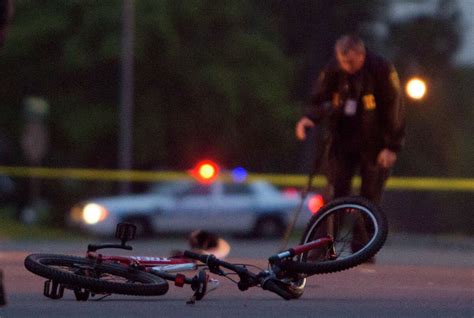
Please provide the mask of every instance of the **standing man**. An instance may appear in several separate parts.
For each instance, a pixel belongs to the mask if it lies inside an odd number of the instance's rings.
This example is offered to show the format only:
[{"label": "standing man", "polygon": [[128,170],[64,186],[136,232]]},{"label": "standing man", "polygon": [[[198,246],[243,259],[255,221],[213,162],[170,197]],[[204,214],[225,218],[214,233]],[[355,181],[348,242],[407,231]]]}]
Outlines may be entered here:
[{"label": "standing man", "polygon": [[[380,202],[384,187],[390,171],[404,142],[405,128],[405,112],[401,94],[399,78],[393,65],[381,57],[367,50],[362,40],[356,36],[344,35],[335,44],[335,57],[321,72],[311,95],[311,108],[296,124],[296,137],[303,141],[306,137],[305,129],[318,125],[325,117],[330,121],[327,126],[329,138],[325,170],[332,199],[349,195],[351,191],[351,180],[359,168],[362,181],[360,195],[377,204]],[[358,250],[357,237],[360,237],[359,230],[355,230],[352,250]]]}]

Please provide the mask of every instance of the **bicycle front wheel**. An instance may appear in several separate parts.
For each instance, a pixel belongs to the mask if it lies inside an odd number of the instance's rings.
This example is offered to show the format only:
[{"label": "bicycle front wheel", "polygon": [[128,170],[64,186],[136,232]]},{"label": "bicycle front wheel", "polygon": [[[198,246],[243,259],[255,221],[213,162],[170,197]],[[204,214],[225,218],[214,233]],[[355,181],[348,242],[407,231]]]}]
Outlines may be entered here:
[{"label": "bicycle front wheel", "polygon": [[117,294],[144,296],[156,296],[165,294],[168,290],[168,283],[163,279],[155,275],[128,267],[117,264],[105,263],[96,264],[95,261],[87,258],[73,256],[50,254],[33,254],[26,257],[24,262],[25,268],[37,275],[41,276],[61,284],[70,289],[82,288],[94,293]]},{"label": "bicycle front wheel", "polygon": [[290,271],[302,273],[310,275],[337,272],[352,268],[365,262],[374,256],[382,247],[388,234],[388,224],[385,216],[378,207],[363,197],[345,197],[337,199],[322,207],[311,219],[307,225],[301,240],[301,244],[309,243],[317,239],[330,236],[334,239],[331,245],[314,249],[297,256],[296,261],[287,262],[283,267]]},{"label": "bicycle front wheel", "polygon": [[333,243],[327,246],[317,248],[296,256],[294,260],[283,262],[280,266],[282,270],[286,271],[288,278],[286,279],[288,284],[287,290],[294,298],[298,298],[303,294],[306,282],[305,276],[342,271],[356,266],[368,260],[378,252],[385,242],[388,232],[388,226],[386,218],[379,208],[364,198],[360,197],[343,197],[335,200],[324,206],[311,218],[306,227],[300,243],[305,244],[320,238],[329,237],[333,238]]},{"label": "bicycle front wheel", "polygon": [[319,248],[299,255],[299,261],[307,266],[306,274],[315,274],[336,272],[348,269],[363,263],[371,258],[378,252],[385,242],[388,232],[388,224],[385,216],[378,207],[363,197],[346,197],[334,200],[322,208],[312,218],[308,224],[301,240],[302,244],[308,243],[316,239],[329,236],[333,238],[333,244],[324,248]]}]

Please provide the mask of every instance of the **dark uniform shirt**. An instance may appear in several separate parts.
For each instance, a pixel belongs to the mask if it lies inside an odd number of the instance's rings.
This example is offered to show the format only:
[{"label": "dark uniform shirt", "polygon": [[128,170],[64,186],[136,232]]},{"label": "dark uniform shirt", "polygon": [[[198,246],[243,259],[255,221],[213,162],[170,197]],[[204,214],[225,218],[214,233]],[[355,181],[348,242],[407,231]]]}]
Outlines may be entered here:
[{"label": "dark uniform shirt", "polygon": [[328,64],[321,73],[312,92],[311,107],[305,115],[317,124],[324,118],[329,117],[329,128],[331,148],[343,150],[348,148],[355,149],[370,156],[373,160],[382,149],[387,148],[398,153],[404,143],[405,129],[405,111],[400,90],[400,84],[396,70],[392,65],[381,57],[367,51],[365,62],[361,70],[354,74],[345,73],[339,66],[335,59]]}]

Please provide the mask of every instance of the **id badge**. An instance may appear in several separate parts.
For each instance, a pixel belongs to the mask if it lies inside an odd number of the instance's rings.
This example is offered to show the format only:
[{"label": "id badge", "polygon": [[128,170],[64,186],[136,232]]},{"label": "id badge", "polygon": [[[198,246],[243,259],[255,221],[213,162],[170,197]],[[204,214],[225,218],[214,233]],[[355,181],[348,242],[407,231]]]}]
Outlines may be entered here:
[{"label": "id badge", "polygon": [[357,106],[357,101],[352,99],[348,99],[345,103],[344,110],[344,115],[349,116],[353,116],[356,114]]}]

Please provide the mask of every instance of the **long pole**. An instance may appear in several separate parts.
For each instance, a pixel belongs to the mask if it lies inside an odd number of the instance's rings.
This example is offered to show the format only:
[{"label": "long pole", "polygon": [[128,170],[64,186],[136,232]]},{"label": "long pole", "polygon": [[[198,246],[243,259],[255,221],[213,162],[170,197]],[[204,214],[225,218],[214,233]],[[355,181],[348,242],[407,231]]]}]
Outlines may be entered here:
[{"label": "long pole", "polygon": [[3,272],[0,268],[0,306],[2,306],[6,305],[6,298],[3,285]]},{"label": "long pole", "polygon": [[[119,168],[123,170],[130,170],[132,167],[133,130],[134,82],[134,23],[134,0],[123,0],[122,17],[122,50],[121,73],[121,88],[120,111],[119,153]],[[120,185],[120,193],[125,194],[130,192],[130,181],[123,181]]]}]

